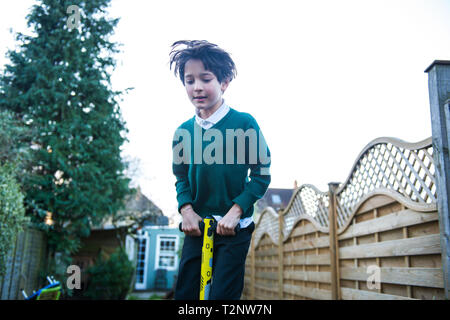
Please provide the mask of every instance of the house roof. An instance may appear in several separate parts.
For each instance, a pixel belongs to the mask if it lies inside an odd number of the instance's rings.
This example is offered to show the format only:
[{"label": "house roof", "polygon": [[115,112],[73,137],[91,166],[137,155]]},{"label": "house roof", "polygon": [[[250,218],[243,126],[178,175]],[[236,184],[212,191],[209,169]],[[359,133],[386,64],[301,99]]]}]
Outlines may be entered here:
[{"label": "house roof", "polygon": [[101,225],[93,228],[93,230],[101,230],[114,229],[120,227],[128,227],[134,225],[142,226],[147,221],[159,221],[158,217],[164,216],[162,210],[143,194],[140,187],[138,187],[135,193],[127,196],[125,199],[125,208],[117,213],[114,217],[110,217],[104,220]]},{"label": "house roof", "polygon": [[264,196],[256,202],[257,208],[262,211],[269,206],[277,210],[286,208],[292,196],[295,189],[273,188],[268,188]]},{"label": "house roof", "polygon": [[125,210],[128,212],[132,212],[139,213],[149,212],[154,215],[161,216],[163,215],[162,210],[158,207],[141,192],[141,188],[138,187],[135,194],[127,196],[126,200],[126,206]]}]

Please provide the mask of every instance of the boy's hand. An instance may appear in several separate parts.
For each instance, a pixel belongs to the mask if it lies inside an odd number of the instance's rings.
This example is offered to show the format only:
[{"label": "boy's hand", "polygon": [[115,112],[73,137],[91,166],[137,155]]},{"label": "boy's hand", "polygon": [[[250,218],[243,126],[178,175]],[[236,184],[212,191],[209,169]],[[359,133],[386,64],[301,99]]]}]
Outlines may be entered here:
[{"label": "boy's hand", "polygon": [[191,204],[187,204],[180,209],[183,218],[182,225],[182,229],[185,234],[191,236],[201,236],[201,232],[199,226],[199,222],[202,221],[202,218],[194,212],[194,211]]},{"label": "boy's hand", "polygon": [[218,223],[216,231],[218,235],[229,236],[235,235],[235,231],[234,230],[240,220],[240,218],[243,212],[239,205],[235,204],[233,206],[228,212]]}]

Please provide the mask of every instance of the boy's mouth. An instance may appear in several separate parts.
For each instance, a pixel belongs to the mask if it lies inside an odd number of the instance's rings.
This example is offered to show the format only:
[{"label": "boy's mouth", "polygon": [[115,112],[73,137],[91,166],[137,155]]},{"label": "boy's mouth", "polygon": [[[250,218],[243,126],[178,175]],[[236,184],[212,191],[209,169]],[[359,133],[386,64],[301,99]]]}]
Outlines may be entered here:
[{"label": "boy's mouth", "polygon": [[208,97],[202,96],[198,96],[200,97],[194,97],[194,100],[203,100],[207,98]]}]

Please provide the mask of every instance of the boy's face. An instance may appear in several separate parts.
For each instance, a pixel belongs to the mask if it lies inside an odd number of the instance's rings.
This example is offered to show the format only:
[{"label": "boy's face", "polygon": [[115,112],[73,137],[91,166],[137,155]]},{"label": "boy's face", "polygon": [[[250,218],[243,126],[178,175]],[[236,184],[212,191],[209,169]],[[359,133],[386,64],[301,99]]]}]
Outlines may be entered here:
[{"label": "boy's face", "polygon": [[197,60],[191,59],[186,62],[185,67],[185,87],[189,98],[200,114],[210,114],[219,108],[222,103],[222,96],[228,86],[229,81],[224,81],[220,83],[215,75],[210,71],[205,69],[201,60]]}]

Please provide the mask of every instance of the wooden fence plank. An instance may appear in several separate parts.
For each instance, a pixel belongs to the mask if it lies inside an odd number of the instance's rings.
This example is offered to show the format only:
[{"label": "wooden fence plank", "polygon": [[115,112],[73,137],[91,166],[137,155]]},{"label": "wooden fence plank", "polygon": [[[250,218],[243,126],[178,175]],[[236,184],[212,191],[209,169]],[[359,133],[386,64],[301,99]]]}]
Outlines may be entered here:
[{"label": "wooden fence plank", "polygon": [[312,223],[308,221],[309,222],[302,226],[296,226],[290,235],[290,238],[296,237],[304,235],[313,233],[317,231],[318,230]]},{"label": "wooden fence plank", "polygon": [[331,277],[330,272],[305,271],[287,271],[285,270],[283,275],[285,280],[297,280],[314,282],[327,283],[331,283]]},{"label": "wooden fence plank", "polygon": [[323,237],[305,240],[300,240],[290,243],[285,243],[284,246],[283,252],[286,252],[284,253],[299,251],[307,249],[311,249],[329,247],[329,237],[327,236],[328,237]]},{"label": "wooden fence plank", "polygon": [[255,277],[256,279],[269,280],[277,281],[278,279],[278,274],[276,270],[276,272],[272,272],[268,271],[269,272],[256,272]]},{"label": "wooden fence plank", "polygon": [[296,256],[290,257],[292,256],[285,256],[284,259],[284,263],[287,265],[330,265],[330,258],[329,254],[322,254],[318,255],[314,255]]},{"label": "wooden fence plank", "polygon": [[[439,288],[444,288],[442,268],[408,268],[386,267],[382,267],[380,270],[380,281],[383,283],[388,283],[404,285],[419,286]],[[345,267],[347,268],[341,268],[341,279],[363,281],[367,281],[369,275],[366,268],[362,267],[354,268]]]},{"label": "wooden fence plank", "polygon": [[410,298],[401,296],[386,294],[379,293],[375,292],[360,290],[348,288],[341,288],[342,299],[347,300],[417,300]]},{"label": "wooden fence plank", "polygon": [[353,225],[350,225],[346,231],[338,237],[339,240],[343,240],[375,233],[391,230],[408,226],[415,225],[438,220],[437,212],[427,213],[419,212],[407,209],[384,216],[380,217],[375,220],[364,221]]},{"label": "wooden fence plank", "polygon": [[383,206],[386,206],[393,203],[397,202],[396,200],[392,198],[385,195],[377,195],[375,196],[370,198],[365,201],[358,210],[358,214],[364,213]]},{"label": "wooden fence plank", "polygon": [[278,248],[274,247],[275,248],[269,248],[261,249],[259,248],[255,250],[255,257],[260,257],[273,256],[278,257]]},{"label": "wooden fence plank", "polygon": [[287,284],[284,284],[284,292],[291,294],[309,298],[313,299],[324,300],[330,300],[332,299],[331,295],[331,291],[321,289],[306,287]]},{"label": "wooden fence plank", "polygon": [[265,245],[270,245],[274,244],[272,240],[268,235],[264,235],[260,240],[258,243],[258,248]]},{"label": "wooden fence plank", "polygon": [[270,292],[276,294],[277,294],[277,288],[269,287],[264,284],[259,283],[261,282],[256,281],[255,284],[255,289],[258,289]]},{"label": "wooden fence plank", "polygon": [[255,260],[254,264],[256,268],[271,267],[275,268],[276,267],[278,266],[278,261],[274,259],[272,260]]},{"label": "wooden fence plank", "polygon": [[427,236],[396,240],[387,241],[341,248],[339,250],[340,259],[370,258],[396,256],[415,255],[440,254],[440,238],[439,234]]}]

